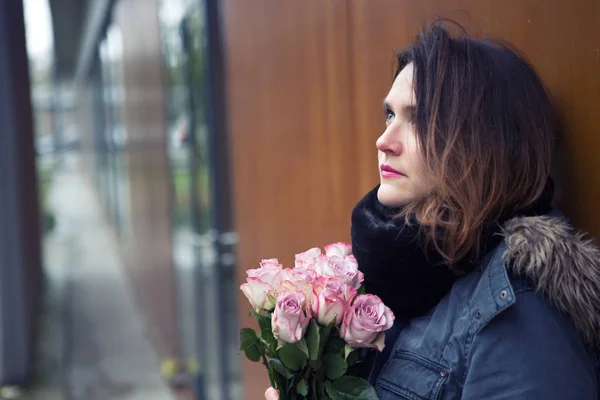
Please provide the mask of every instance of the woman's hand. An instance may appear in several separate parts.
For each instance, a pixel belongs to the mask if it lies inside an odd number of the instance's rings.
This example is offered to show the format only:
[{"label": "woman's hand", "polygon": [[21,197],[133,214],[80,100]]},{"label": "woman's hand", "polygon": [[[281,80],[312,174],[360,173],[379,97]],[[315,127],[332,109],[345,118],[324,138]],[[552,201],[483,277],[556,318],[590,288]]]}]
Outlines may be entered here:
[{"label": "woman's hand", "polygon": [[279,398],[279,392],[275,389],[271,387],[267,389],[265,393],[265,399],[268,400],[278,400]]}]

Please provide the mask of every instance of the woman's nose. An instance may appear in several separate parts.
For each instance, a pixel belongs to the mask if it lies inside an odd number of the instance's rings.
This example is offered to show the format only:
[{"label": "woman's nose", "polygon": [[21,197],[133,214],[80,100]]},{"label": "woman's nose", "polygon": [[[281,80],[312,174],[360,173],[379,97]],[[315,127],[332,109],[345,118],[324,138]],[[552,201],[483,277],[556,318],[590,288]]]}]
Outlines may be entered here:
[{"label": "woman's nose", "polygon": [[376,146],[378,150],[384,153],[391,153],[395,155],[401,154],[402,146],[400,139],[399,141],[398,135],[395,135],[391,125],[387,127],[387,128],[377,140],[376,142]]}]

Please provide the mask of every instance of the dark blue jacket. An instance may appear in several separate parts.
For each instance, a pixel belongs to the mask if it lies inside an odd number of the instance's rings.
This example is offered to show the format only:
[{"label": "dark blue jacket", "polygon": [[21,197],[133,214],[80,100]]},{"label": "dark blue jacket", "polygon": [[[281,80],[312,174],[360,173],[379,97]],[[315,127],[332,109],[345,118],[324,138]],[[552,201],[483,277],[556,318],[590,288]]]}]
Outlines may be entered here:
[{"label": "dark blue jacket", "polygon": [[382,400],[403,399],[424,400],[477,399],[546,400],[553,399],[598,400],[598,379],[595,354],[600,347],[600,251],[591,243],[586,241],[561,218],[547,217],[514,218],[504,226],[505,240],[485,258],[478,268],[456,282],[449,293],[425,316],[406,321],[398,321],[386,339],[386,349],[377,356],[370,378]]}]

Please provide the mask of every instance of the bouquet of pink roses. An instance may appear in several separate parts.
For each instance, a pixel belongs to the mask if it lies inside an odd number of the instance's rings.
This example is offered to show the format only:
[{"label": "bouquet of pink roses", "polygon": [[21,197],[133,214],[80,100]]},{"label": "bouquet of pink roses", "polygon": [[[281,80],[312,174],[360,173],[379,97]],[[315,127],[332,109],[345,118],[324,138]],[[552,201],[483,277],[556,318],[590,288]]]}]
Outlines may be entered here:
[{"label": "bouquet of pink roses", "polygon": [[377,399],[374,388],[366,381],[352,375],[352,371],[362,360],[358,348],[370,347],[381,351],[384,346],[385,331],[393,327],[394,315],[377,296],[358,293],[364,278],[351,251],[351,246],[345,243],[335,243],[324,247],[325,255],[316,247],[295,256],[295,269],[284,268],[277,259],[262,260],[260,268],[247,271],[248,279],[240,288],[254,309],[251,313],[258,320],[260,331],[258,335],[252,328],[243,328],[240,332],[241,349],[249,359],[256,362],[262,361],[267,370],[272,386],[279,390],[280,399]]}]

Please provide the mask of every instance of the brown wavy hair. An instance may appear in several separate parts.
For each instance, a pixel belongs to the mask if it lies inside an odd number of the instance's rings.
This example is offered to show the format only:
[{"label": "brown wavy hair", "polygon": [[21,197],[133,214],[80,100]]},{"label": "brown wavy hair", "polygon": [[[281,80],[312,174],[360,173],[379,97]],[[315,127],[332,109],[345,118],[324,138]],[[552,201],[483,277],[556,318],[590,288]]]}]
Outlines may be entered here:
[{"label": "brown wavy hair", "polygon": [[409,62],[414,65],[414,86],[416,103],[415,121],[418,140],[425,157],[427,167],[436,184],[434,190],[427,197],[414,201],[403,208],[400,215],[421,225],[427,245],[433,245],[449,266],[468,256],[479,257],[481,237],[485,227],[532,205],[541,195],[549,176],[553,139],[557,131],[557,120],[550,96],[542,81],[523,55],[507,44],[497,40],[471,38],[463,30],[457,35],[451,34],[447,21],[437,21],[421,33],[414,44],[397,54],[396,77]]}]

